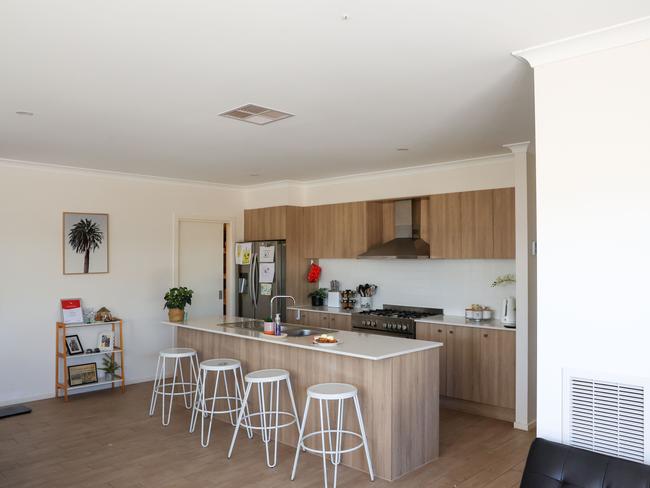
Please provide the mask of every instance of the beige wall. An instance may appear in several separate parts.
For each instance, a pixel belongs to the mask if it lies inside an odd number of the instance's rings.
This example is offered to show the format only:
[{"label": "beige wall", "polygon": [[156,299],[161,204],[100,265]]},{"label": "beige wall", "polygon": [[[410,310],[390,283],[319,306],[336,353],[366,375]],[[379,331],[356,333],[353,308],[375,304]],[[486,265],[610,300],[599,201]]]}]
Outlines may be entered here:
[{"label": "beige wall", "polygon": [[244,203],[246,208],[258,208],[277,205],[314,205],[391,198],[396,198],[443,193],[515,186],[514,159],[511,154],[470,160],[431,165],[399,171],[384,172],[309,182],[290,182],[262,185],[245,190],[245,199]]},{"label": "beige wall", "polygon": [[[175,183],[127,177],[13,166],[0,162],[0,247],[2,278],[0,282],[0,325],[2,332],[0,343],[0,404],[53,395],[55,323],[59,316],[59,299],[63,297],[81,297],[86,305],[96,308],[106,306],[126,320],[125,331],[127,379],[133,381],[148,379],[153,376],[157,351],[172,344],[172,332],[158,324],[166,315],[162,308],[164,290],[172,284],[172,271],[175,216],[234,219],[235,229],[242,230],[242,209],[241,192],[208,185]],[[100,212],[109,214],[110,238],[110,273],[101,275],[63,276],[62,271],[62,211]],[[85,347],[95,347],[98,331],[94,330],[82,331],[81,341]]]}]

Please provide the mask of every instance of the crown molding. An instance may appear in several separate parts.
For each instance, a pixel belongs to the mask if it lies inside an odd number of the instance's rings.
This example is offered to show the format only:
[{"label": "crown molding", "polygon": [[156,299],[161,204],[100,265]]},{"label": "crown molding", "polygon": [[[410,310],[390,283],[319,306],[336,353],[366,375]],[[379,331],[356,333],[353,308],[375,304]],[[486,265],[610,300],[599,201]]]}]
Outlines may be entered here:
[{"label": "crown molding", "polygon": [[[245,191],[295,189],[299,190],[311,187],[330,184],[370,181],[391,176],[408,176],[475,166],[488,165],[509,160],[513,157],[511,152],[492,155],[406,167],[309,180],[279,180],[263,183],[248,185],[236,185],[205,181],[155,176],[108,170],[92,169],[66,165],[0,158],[0,167],[28,168],[38,170],[70,174],[80,174],[118,178],[129,180],[145,181],[172,184],[179,184],[210,187],[220,189]],[[529,143],[516,143],[502,146],[514,152],[510,147]]]},{"label": "crown molding", "polygon": [[154,182],[172,184],[181,184],[195,186],[205,186],[227,190],[240,190],[246,188],[245,186],[233,185],[206,181],[138,174],[109,170],[92,169],[88,168],[59,164],[0,158],[0,167],[24,168],[68,174],[81,174],[106,177],[118,178],[128,180],[133,180]]},{"label": "crown molding", "polygon": [[533,68],[546,64],[634,43],[650,40],[650,16],[648,16],[612,26],[521,50],[512,52],[512,55],[527,62]]},{"label": "crown molding", "polygon": [[528,149],[530,145],[530,141],[523,141],[523,142],[508,144],[501,146],[508,149],[514,154],[520,153],[524,153],[528,152]]}]

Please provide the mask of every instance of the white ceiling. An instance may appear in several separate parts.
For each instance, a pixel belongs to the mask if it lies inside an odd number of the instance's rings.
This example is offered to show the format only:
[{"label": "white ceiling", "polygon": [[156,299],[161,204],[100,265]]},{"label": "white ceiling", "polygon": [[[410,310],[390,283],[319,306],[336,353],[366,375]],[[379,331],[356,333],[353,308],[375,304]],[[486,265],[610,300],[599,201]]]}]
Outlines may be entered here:
[{"label": "white ceiling", "polygon": [[[533,139],[532,71],[509,52],[633,19],[650,14],[649,0],[468,0],[462,1],[308,0],[56,0],[2,0],[0,6],[0,157],[4,158],[244,185],[284,179],[302,180],[380,170],[501,153],[503,144]],[[291,118],[261,127],[216,115],[249,102],[296,114]],[[35,112],[33,117],[15,115],[20,110]]]}]

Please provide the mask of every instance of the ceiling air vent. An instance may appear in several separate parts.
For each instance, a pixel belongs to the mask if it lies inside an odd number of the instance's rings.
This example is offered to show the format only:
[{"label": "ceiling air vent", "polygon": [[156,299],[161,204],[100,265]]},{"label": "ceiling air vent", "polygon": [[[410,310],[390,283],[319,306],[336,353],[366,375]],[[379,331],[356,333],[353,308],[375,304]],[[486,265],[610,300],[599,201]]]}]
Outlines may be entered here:
[{"label": "ceiling air vent", "polygon": [[563,435],[566,444],[596,452],[642,463],[650,461],[650,452],[648,438],[648,416],[647,387],[610,381],[604,381],[583,377],[570,376],[565,376],[565,427]]},{"label": "ceiling air vent", "polygon": [[259,125],[264,125],[294,116],[292,114],[252,104],[249,104],[218,114],[222,116]]}]

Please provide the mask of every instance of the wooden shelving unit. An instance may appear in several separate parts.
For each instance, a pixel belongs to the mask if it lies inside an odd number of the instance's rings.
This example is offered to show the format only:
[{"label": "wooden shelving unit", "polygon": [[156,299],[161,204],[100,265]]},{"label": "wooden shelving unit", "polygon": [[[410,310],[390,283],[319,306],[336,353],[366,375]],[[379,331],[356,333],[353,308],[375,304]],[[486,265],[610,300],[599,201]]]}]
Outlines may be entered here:
[{"label": "wooden shelving unit", "polygon": [[[55,365],[55,397],[59,398],[61,391],[65,402],[68,402],[68,392],[97,386],[110,384],[114,388],[118,383],[123,394],[126,386],[125,380],[124,359],[123,324],[123,320],[115,320],[117,321],[71,324],[67,324],[60,322],[56,322],[56,342]],[[117,353],[120,359],[120,375],[118,375],[112,380],[99,381],[95,383],[73,386],[68,385],[68,378],[67,369],[70,358],[78,358],[100,356],[109,353],[114,361]],[[97,327],[110,326],[114,335],[114,348],[110,351],[105,351],[72,355],[68,355],[65,340],[67,334],[69,329]]]}]

